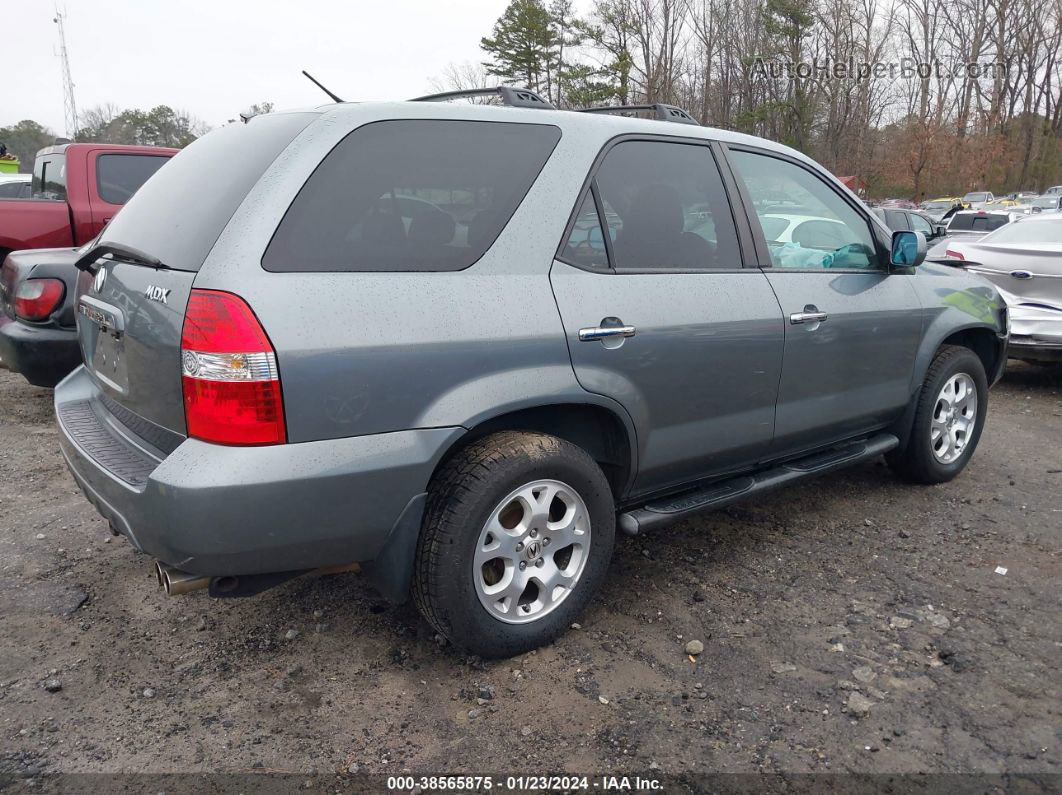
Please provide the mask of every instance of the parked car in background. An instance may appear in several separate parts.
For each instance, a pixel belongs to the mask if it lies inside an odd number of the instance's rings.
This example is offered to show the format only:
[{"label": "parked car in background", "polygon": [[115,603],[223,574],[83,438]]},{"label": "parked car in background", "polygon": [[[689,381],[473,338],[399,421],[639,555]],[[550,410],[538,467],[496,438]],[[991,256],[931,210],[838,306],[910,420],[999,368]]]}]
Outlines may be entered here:
[{"label": "parked car in background", "polygon": [[1062,195],[1062,185],[1058,185],[1047,188],[1041,195],[1047,196]]},{"label": "parked car in background", "polygon": [[1054,195],[1047,195],[1038,197],[1032,200],[1031,207],[1033,213],[1048,212],[1046,213],[1062,211],[1062,194],[1056,194]]},{"label": "parked car in background", "polygon": [[977,191],[965,194],[962,198],[962,202],[968,209],[981,209],[984,204],[994,201],[995,197],[991,192],[983,191]]},{"label": "parked car in background", "polygon": [[935,223],[939,223],[951,215],[953,211],[964,208],[959,197],[944,197],[923,202],[918,208]]},{"label": "parked car in background", "polygon": [[947,252],[951,258],[969,262],[966,269],[987,278],[996,285],[1008,306],[1011,333],[1008,353],[1010,357],[1035,362],[1062,362],[1062,215],[1052,213],[1031,216],[1006,225],[976,241],[950,241]]},{"label": "parked car in background", "polygon": [[916,210],[885,208],[875,208],[873,212],[893,231],[909,230],[921,232],[928,241],[943,237],[946,233],[946,225],[937,222],[927,214]]},{"label": "parked car in background", "polygon": [[20,373],[34,386],[52,387],[82,362],[76,334],[74,296],[78,272],[74,266],[79,249],[64,248],[59,249],[32,249],[13,252],[7,256],[0,270],[0,366]]},{"label": "parked car in background", "polygon": [[[502,87],[508,107],[439,102],[446,94],[410,103],[340,103],[312,111],[273,113],[216,129],[187,148],[145,185],[78,261],[78,327],[84,362],[54,390],[61,449],[82,492],[116,530],[157,561],[160,582],[172,593],[205,587],[213,596],[249,596],[312,569],[357,562],[371,582],[396,601],[411,596],[437,633],[481,656],[510,656],[547,643],[575,622],[606,576],[617,529],[631,535],[883,454],[900,477],[923,484],[950,481],[966,467],[984,428],[989,388],[1005,365],[1005,306],[992,284],[957,268],[922,263],[926,242],[916,231],[891,232],[830,173],[798,151],[754,136],[700,127],[681,109],[656,106],[661,121],[553,109],[533,92]],[[796,196],[812,216],[796,222],[769,197]],[[764,230],[778,223],[800,242],[771,240]],[[795,247],[805,251],[801,268],[778,267]],[[416,196],[434,206],[401,208],[396,196]]]},{"label": "parked car in background", "polygon": [[957,212],[949,219],[945,235],[937,240],[929,249],[928,258],[945,258],[948,242],[952,240],[975,240],[1019,218],[1025,217],[1023,214],[1007,211],[966,210]]},{"label": "parked car in background", "polygon": [[1034,198],[1040,195],[1034,191],[1018,191],[1009,193],[1004,197],[1007,199],[1020,202],[1023,199],[1029,199]]},{"label": "parked car in background", "polygon": [[0,198],[0,263],[10,250],[77,247],[94,238],[141,184],[179,150],[167,148],[70,143],[45,148],[39,151],[35,160],[29,197]]},{"label": "parked car in background", "polygon": [[27,174],[0,174],[0,199],[8,199],[29,198],[31,195],[31,175]]},{"label": "parked car in background", "polygon": [[1032,195],[1030,196],[1024,196],[1014,199],[1015,205],[1011,208],[1013,211],[1022,213],[1028,215],[1038,211],[1036,208],[1036,203],[1040,195]]},{"label": "parked car in background", "polygon": [[885,199],[877,205],[881,207],[911,209],[916,209],[917,207],[913,201],[906,199]]},{"label": "parked car in background", "polygon": [[[33,385],[52,387],[81,362],[75,324],[76,250],[70,244],[71,239],[84,244],[92,240],[119,209],[178,150],[91,144],[69,144],[41,150],[36,161],[32,199],[0,200],[0,245],[23,250],[0,251],[0,365],[22,374]],[[60,241],[60,247],[42,247],[44,240]],[[175,230],[179,219],[169,218]]]}]

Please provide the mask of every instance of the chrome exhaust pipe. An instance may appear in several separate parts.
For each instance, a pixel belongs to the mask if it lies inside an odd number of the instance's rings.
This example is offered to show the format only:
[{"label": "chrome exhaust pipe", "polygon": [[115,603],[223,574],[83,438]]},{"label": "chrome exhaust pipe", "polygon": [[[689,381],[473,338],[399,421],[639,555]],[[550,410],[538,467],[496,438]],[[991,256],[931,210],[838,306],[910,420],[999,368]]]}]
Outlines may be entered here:
[{"label": "chrome exhaust pipe", "polygon": [[164,588],[167,595],[174,596],[208,588],[211,581],[210,577],[197,575],[185,572],[157,561],[155,565],[156,575],[159,585]]}]

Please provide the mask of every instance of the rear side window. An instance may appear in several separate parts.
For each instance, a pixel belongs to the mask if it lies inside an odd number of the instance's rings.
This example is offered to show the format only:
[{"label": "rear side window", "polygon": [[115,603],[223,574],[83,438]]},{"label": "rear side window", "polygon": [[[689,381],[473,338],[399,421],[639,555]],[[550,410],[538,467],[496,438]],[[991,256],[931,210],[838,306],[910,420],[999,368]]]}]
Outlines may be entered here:
[{"label": "rear side window", "polygon": [[742,265],[733,218],[721,178],[710,149],[706,146],[654,141],[628,141],[617,144],[608,152],[595,178],[612,246],[615,270],[694,270],[738,268]]},{"label": "rear side window", "polygon": [[35,163],[32,182],[32,197],[38,199],[65,201],[66,194],[65,154],[53,154],[39,157]]},{"label": "rear side window", "polygon": [[440,120],[399,120],[371,123],[353,131],[329,153],[303,186],[280,224],[261,262],[268,271],[448,271],[464,269],[477,261],[497,238],[530,188],[560,138],[560,129],[550,125]]},{"label": "rear side window", "polygon": [[100,238],[100,244],[121,243],[156,257],[166,266],[177,270],[198,271],[231,217],[255,184],[288,145],[318,115],[314,113],[279,113],[258,116],[245,123],[231,123],[217,129],[197,140],[166,162],[166,167],[141,187],[105,229]]},{"label": "rear side window", "polygon": [[155,155],[105,154],[97,158],[97,181],[100,198],[111,204],[124,205],[132,196],[169,158]]}]

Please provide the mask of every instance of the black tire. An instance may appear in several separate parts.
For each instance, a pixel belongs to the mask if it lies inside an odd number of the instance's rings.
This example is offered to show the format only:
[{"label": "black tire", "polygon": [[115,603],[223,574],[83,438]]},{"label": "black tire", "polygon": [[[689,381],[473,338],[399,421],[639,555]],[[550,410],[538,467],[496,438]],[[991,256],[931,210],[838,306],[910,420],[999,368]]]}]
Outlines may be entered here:
[{"label": "black tire", "polygon": [[[972,350],[959,346],[942,346],[930,366],[918,396],[913,424],[907,446],[901,450],[895,450],[886,455],[886,460],[895,473],[907,481],[924,484],[936,484],[952,480],[965,468],[976,448],[984,427],[988,400],[988,385],[983,363]],[[948,380],[959,373],[966,373],[973,381],[977,398],[975,426],[959,457],[949,463],[944,463],[933,454],[930,438],[930,430],[938,396]]]},{"label": "black tire", "polygon": [[[596,462],[578,446],[542,433],[506,431],[487,436],[459,452],[436,473],[429,486],[426,511],[418,541],[412,591],[416,605],[434,629],[456,645],[482,657],[509,657],[550,643],[570,626],[599,588],[611,558],[615,532],[615,502],[608,482]],[[590,523],[589,551],[575,587],[550,611],[531,623],[511,624],[493,616],[481,602],[475,584],[474,556],[479,537],[496,506],[511,492],[538,479],[557,479],[576,491],[585,505]]]}]

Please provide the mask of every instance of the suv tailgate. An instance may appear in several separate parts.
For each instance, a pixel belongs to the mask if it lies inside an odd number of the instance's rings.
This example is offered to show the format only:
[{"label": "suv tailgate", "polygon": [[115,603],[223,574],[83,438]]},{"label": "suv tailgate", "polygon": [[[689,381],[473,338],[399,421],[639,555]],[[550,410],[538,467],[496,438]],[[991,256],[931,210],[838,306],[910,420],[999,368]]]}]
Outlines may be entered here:
[{"label": "suv tailgate", "polygon": [[97,264],[96,273],[85,272],[79,276],[77,316],[79,340],[86,368],[112,408],[114,403],[139,417],[175,434],[184,435],[185,427],[181,375],[180,346],[185,309],[195,276],[194,272],[160,269],[104,256]]}]

